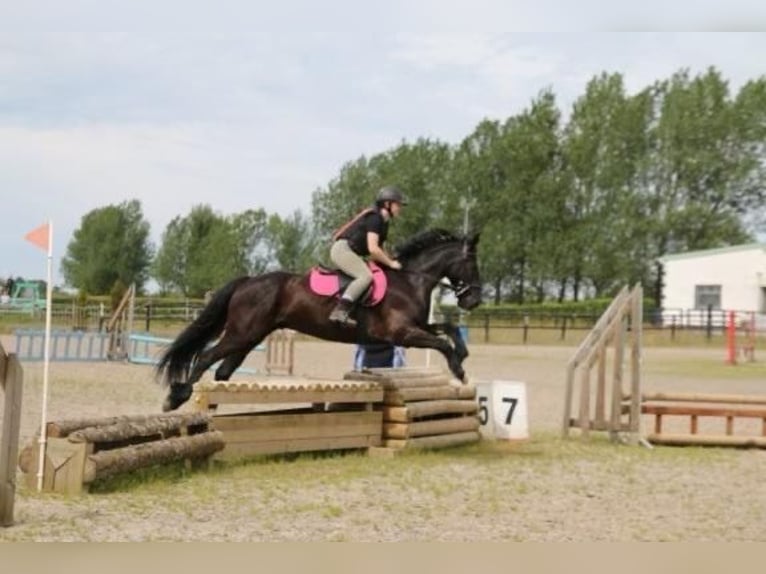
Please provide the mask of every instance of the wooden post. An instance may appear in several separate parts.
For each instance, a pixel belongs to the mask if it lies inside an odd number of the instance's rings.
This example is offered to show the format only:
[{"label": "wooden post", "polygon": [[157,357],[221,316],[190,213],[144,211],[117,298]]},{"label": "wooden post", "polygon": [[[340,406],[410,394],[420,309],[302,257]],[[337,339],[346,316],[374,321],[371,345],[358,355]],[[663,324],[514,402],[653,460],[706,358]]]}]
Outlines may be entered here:
[{"label": "wooden post", "polygon": [[737,361],[736,356],[736,334],[735,315],[734,311],[729,311],[728,315],[727,330],[727,347],[728,353],[727,360],[728,364],[734,365]]},{"label": "wooden post", "polygon": [[11,526],[14,521],[14,506],[16,482],[16,463],[18,452],[18,447],[21,413],[23,371],[16,354],[6,355],[4,350],[0,344],[0,387],[4,392],[4,409],[2,431],[0,438],[0,526],[4,527]]},{"label": "wooden post", "polygon": [[642,339],[643,327],[643,288],[638,284],[634,289],[633,293],[634,297],[632,304],[631,315],[631,338],[632,342],[631,349],[631,395],[635,398],[631,401],[630,410],[630,430],[633,440],[638,441],[641,431],[641,406],[640,402],[641,390]]}]

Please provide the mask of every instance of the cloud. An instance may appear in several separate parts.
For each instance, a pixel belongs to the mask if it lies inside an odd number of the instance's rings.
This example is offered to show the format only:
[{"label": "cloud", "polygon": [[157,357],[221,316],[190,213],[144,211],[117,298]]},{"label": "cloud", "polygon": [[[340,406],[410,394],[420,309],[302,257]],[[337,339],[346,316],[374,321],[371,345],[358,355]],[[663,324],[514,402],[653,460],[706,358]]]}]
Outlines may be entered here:
[{"label": "cloud", "polygon": [[509,33],[530,24],[571,30],[596,4],[536,2],[478,0],[464,6],[428,0],[416,3],[399,0],[375,5],[337,0],[321,3],[287,1],[269,4],[224,0],[216,4],[191,0],[146,1],[74,0],[9,4],[0,23],[0,179],[4,224],[0,229],[0,242],[5,248],[0,273],[34,274],[37,268],[20,247],[23,235],[49,213],[54,219],[59,255],[86,211],[133,198],[140,199],[156,240],[172,216],[187,214],[194,204],[207,203],[226,214],[257,206],[284,215],[309,208],[311,192],[337,176],[345,162],[383,152],[404,140],[429,137],[456,144],[486,118],[503,120],[520,111],[543,89],[550,87],[564,109],[583,92],[587,79],[604,70],[624,72],[629,89],[637,89],[688,64],[699,70],[713,62],[735,83],[764,69],[757,57],[766,50],[763,35],[677,35],[562,33]]}]

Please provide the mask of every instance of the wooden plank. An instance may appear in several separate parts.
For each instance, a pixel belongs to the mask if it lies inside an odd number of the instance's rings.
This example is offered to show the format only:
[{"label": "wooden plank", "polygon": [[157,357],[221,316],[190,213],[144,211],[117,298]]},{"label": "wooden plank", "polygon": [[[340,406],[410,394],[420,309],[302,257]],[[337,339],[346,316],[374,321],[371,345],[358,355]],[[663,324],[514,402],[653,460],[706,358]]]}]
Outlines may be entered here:
[{"label": "wooden plank", "polygon": [[235,443],[228,442],[224,450],[214,455],[214,459],[223,460],[235,460],[243,457],[268,454],[279,454],[296,452],[325,451],[374,447],[381,446],[382,442],[378,428],[377,434],[334,437],[321,437],[263,440]]},{"label": "wooden plank", "polygon": [[684,405],[658,404],[644,404],[641,408],[642,414],[660,415],[695,416],[728,417],[751,418],[766,418],[766,408],[729,407],[723,406],[694,404]]},{"label": "wooden plank", "polygon": [[[642,383],[641,379],[642,347],[643,319],[643,288],[640,284],[636,284],[631,294],[633,301],[631,312],[631,370],[630,391],[633,396],[640,396]],[[630,407],[630,423],[632,439],[637,441],[640,430],[640,405],[639,401],[632,401]]]},{"label": "wooden plank", "polygon": [[479,429],[479,421],[477,417],[473,416],[459,416],[457,417],[417,422],[401,423],[383,423],[383,435],[384,439],[403,439],[416,437],[449,434],[466,431],[474,431]]},{"label": "wooden plank", "polygon": [[383,398],[383,388],[379,389],[363,389],[359,390],[351,389],[325,390],[286,390],[278,389],[227,391],[223,390],[199,391],[195,392],[195,396],[205,394],[207,403],[219,405],[230,404],[274,404],[301,403],[352,402],[356,403],[365,402],[381,402]]},{"label": "wooden plank", "polygon": [[428,387],[436,386],[449,385],[454,377],[445,373],[426,374],[417,376],[404,376],[403,374],[395,373],[388,375],[381,375],[365,372],[354,372],[353,377],[349,376],[349,378],[343,380],[356,380],[377,383],[385,389]]},{"label": "wooden plank", "polygon": [[598,340],[607,326],[615,315],[622,312],[622,308],[628,295],[628,287],[624,286],[618,294],[613,300],[594,326],[581,343],[575,353],[569,361],[568,365],[576,368]]},{"label": "wooden plank", "polygon": [[44,486],[45,490],[71,495],[81,494],[84,489],[83,480],[86,457],[92,445],[87,445],[83,443],[71,443],[66,440],[53,438],[47,439],[46,450],[46,463],[44,469]]},{"label": "wooden plank", "polygon": [[[757,404],[766,405],[766,396],[730,394],[683,393],[679,392],[671,393],[659,392],[657,393],[646,393],[641,395],[642,402],[700,402],[730,404]],[[627,394],[626,399],[631,397]]]},{"label": "wooden plank", "polygon": [[376,434],[380,435],[382,428],[382,413],[365,411],[345,413],[270,414],[246,415],[225,415],[214,417],[213,424],[214,428],[223,432],[227,445],[238,442],[303,439],[304,438],[321,438]]},{"label": "wooden plank", "polygon": [[383,441],[384,446],[392,448],[442,448],[477,442],[481,439],[480,433],[475,430],[470,432],[464,432],[434,436],[423,437],[404,439],[388,439]]},{"label": "wooden plank", "polygon": [[452,385],[436,387],[411,388],[386,391],[383,398],[383,404],[393,406],[402,406],[407,405],[411,402],[432,400],[451,399],[475,399],[476,393],[476,389],[475,385]]},{"label": "wooden plank", "polygon": [[727,447],[737,447],[766,448],[766,437],[729,436],[725,435],[704,435],[682,434],[650,434],[647,439],[650,443],[655,444],[671,446],[704,446]]},{"label": "wooden plank", "polygon": [[369,368],[362,371],[351,371],[345,374],[344,377],[352,378],[361,373],[368,373],[374,375],[385,377],[393,377],[401,379],[410,378],[419,378],[425,376],[440,375],[445,374],[444,370],[438,367],[387,367],[383,368]]},{"label": "wooden plank", "polygon": [[444,414],[472,414],[478,412],[478,404],[472,400],[457,400],[443,400],[425,401],[410,403],[405,406],[385,406],[383,409],[383,420],[390,422],[408,422],[423,417]]}]

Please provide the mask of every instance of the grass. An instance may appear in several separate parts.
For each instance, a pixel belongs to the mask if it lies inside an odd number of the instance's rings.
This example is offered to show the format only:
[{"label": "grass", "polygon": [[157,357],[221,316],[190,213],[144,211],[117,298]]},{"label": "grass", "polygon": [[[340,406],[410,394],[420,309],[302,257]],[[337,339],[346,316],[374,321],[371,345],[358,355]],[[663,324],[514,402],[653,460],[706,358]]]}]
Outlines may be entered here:
[{"label": "grass", "polygon": [[[559,438],[557,433],[543,432],[526,441],[483,441],[474,444],[437,450],[405,450],[392,459],[370,458],[362,451],[310,453],[287,456],[260,456],[233,462],[215,461],[207,471],[189,471],[183,462],[147,468],[94,482],[91,486],[91,494],[106,494],[118,492],[167,494],[181,485],[188,495],[201,500],[215,495],[210,492],[211,485],[224,481],[236,484],[250,483],[266,497],[278,497],[291,487],[309,488],[327,486],[341,488],[352,483],[368,481],[381,481],[391,484],[405,484],[411,481],[421,482],[437,498],[448,494],[456,478],[447,476],[431,482],[434,471],[443,471],[445,466],[462,466],[486,469],[489,473],[502,469],[523,468],[535,474],[546,473],[583,464],[610,464],[616,460],[632,464],[644,464],[651,459],[707,463],[731,456],[731,451],[723,449],[689,448],[658,448],[652,450],[613,444],[604,435],[594,435],[586,442],[575,437],[567,440]],[[338,514],[343,511],[328,501],[323,504],[314,502],[327,514]],[[523,490],[531,488],[529,484],[520,483],[514,487]]]},{"label": "grass", "polygon": [[[400,539],[404,532],[416,539],[550,539],[553,524],[561,532],[571,532],[559,521],[567,515],[608,522],[625,507],[651,505],[654,524],[645,528],[638,519],[630,526],[633,539],[682,539],[687,535],[674,524],[664,525],[662,517],[680,511],[713,515],[730,503],[715,500],[709,510],[701,485],[713,474],[748,475],[759,465],[745,465],[738,450],[694,448],[643,448],[612,444],[605,436],[595,435],[588,441],[560,439],[557,433],[541,431],[525,442],[488,441],[440,450],[405,451],[392,459],[372,458],[356,451],[277,457],[256,457],[235,462],[217,462],[206,472],[188,471],[182,463],[146,469],[94,483],[90,494],[77,497],[42,494],[21,487],[18,497],[46,516],[0,533],[0,540],[70,539],[83,540],[124,537],[120,526],[160,523],[160,527],[140,530],[145,540],[217,539],[228,540],[383,540]],[[740,510],[759,525],[763,504]],[[753,537],[753,525],[747,521],[739,538]],[[718,521],[709,520],[710,536],[720,537]],[[628,507],[624,521],[640,510]],[[44,523],[55,527],[48,531],[40,526]]]},{"label": "grass", "polygon": [[647,372],[656,374],[675,375],[707,379],[734,379],[739,380],[766,379],[766,365],[762,362],[741,362],[736,365],[730,365],[722,358],[724,354],[720,353],[709,358],[689,359],[680,359],[676,358],[672,361],[663,362],[657,361],[653,362]]}]

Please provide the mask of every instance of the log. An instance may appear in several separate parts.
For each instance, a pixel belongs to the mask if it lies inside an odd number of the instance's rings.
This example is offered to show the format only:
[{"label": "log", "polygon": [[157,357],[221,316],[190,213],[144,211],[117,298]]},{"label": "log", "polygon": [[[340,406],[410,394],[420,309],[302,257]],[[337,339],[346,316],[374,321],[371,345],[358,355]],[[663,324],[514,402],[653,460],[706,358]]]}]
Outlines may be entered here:
[{"label": "log", "polygon": [[650,434],[647,438],[649,443],[661,445],[674,446],[703,446],[726,447],[744,447],[766,448],[766,437],[729,436],[725,435],[706,435],[684,434],[666,434]]},{"label": "log", "polygon": [[[437,367],[398,367],[394,368],[390,367],[388,368],[372,368],[364,369],[363,373],[368,373],[380,376],[388,377],[390,376],[402,379],[407,378],[416,378],[433,375],[446,374],[443,370]],[[349,375],[359,374],[359,371],[351,371]]]},{"label": "log", "polygon": [[172,438],[156,442],[145,443],[101,452],[89,455],[86,460],[83,478],[83,483],[89,483],[98,478],[104,478],[156,464],[163,464],[180,460],[207,457],[223,449],[225,445],[222,432],[214,431],[190,436]]},{"label": "log", "polygon": [[385,392],[383,401],[385,405],[394,406],[403,406],[412,401],[421,401],[447,399],[474,399],[476,395],[476,387],[473,385],[454,385],[450,384],[445,386],[414,388],[391,390]]},{"label": "log", "polygon": [[364,372],[354,372],[352,376],[348,375],[344,376],[349,378],[345,380],[356,380],[376,383],[386,390],[390,389],[422,387],[432,387],[446,385],[450,384],[452,377],[444,373],[440,373],[417,376],[408,376],[380,375]]},{"label": "log", "polygon": [[413,438],[403,440],[397,439],[389,439],[384,441],[384,446],[394,448],[439,448],[455,446],[479,441],[481,437],[479,431],[470,431],[443,435]]},{"label": "log", "polygon": [[181,434],[181,429],[191,426],[207,425],[210,417],[205,413],[197,412],[168,415],[155,415],[147,416],[142,420],[122,421],[106,426],[95,426],[82,429],[73,432],[68,436],[69,442],[105,443],[128,440],[132,438],[157,436],[161,438]]},{"label": "log", "polygon": [[[684,393],[660,393],[649,393],[640,395],[642,402],[654,401],[681,402],[699,402],[718,403],[741,404],[762,404],[766,405],[766,396],[727,394]],[[629,400],[631,395],[626,395],[624,399]]]},{"label": "log", "polygon": [[761,418],[766,419],[766,408],[747,408],[727,407],[711,405],[675,405],[653,404],[643,404],[640,411],[644,414],[659,415],[700,416],[731,417],[750,418]]},{"label": "log", "polygon": [[436,415],[445,414],[472,414],[478,412],[478,404],[472,400],[441,400],[425,401],[410,403],[405,406],[385,406],[383,409],[383,420],[389,422],[409,422],[419,418]]},{"label": "log", "polygon": [[458,417],[417,422],[403,423],[383,423],[383,435],[385,439],[404,439],[414,437],[431,436],[451,434],[466,431],[476,431],[480,427],[478,418],[474,416],[467,416],[463,417]]},{"label": "log", "polygon": [[76,419],[67,419],[59,421],[52,421],[47,424],[47,436],[51,437],[62,438],[67,436],[73,432],[81,429],[96,426],[107,426],[116,424],[122,422],[145,421],[148,415],[129,415],[125,416],[101,417],[92,417]]}]

